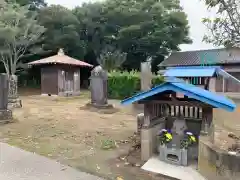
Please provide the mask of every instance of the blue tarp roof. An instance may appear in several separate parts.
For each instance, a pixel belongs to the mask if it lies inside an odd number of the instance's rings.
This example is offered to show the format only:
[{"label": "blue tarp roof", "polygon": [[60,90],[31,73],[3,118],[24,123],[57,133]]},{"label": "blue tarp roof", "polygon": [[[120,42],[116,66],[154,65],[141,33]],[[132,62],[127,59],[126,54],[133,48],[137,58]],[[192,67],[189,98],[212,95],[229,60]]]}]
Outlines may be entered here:
[{"label": "blue tarp roof", "polygon": [[121,104],[126,105],[139,101],[152,96],[156,94],[163,93],[163,92],[171,90],[172,91],[181,93],[189,97],[210,105],[214,106],[212,107],[220,108],[224,109],[228,111],[234,111],[236,107],[235,103],[231,100],[225,97],[226,96],[221,96],[219,95],[204,89],[185,82],[176,78],[170,80],[168,80],[164,83],[151,89],[151,90],[139,93],[133,96],[122,101]]},{"label": "blue tarp roof", "polygon": [[240,84],[240,80],[239,80],[233,76],[222,69],[221,68],[220,66],[187,66],[183,67],[169,67],[164,74],[165,77],[212,77],[216,75],[218,76],[219,75],[225,78],[233,80],[237,83]]},{"label": "blue tarp roof", "polygon": [[216,66],[189,66],[187,67],[175,67],[167,68],[166,73],[165,71],[164,76],[171,77],[213,77],[216,73],[219,68],[220,70],[220,67]]}]

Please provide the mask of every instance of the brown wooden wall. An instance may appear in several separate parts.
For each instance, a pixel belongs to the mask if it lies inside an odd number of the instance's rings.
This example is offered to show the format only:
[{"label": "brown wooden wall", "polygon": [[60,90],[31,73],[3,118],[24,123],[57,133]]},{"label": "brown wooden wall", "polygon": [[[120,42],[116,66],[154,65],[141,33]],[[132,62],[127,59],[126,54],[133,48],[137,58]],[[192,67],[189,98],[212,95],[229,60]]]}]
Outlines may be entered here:
[{"label": "brown wooden wall", "polygon": [[57,68],[53,66],[48,66],[50,67],[43,67],[41,70],[41,93],[44,94],[52,94],[57,95],[58,93],[58,72]]},{"label": "brown wooden wall", "polygon": [[79,92],[80,90],[80,69],[79,67],[63,66],[59,66],[58,69],[58,91],[61,92]]},{"label": "brown wooden wall", "polygon": [[[225,92],[229,92],[236,93],[240,92],[240,84],[238,84],[233,80],[229,79],[225,79],[223,82],[223,79],[222,77],[218,77],[216,80],[216,92],[223,92],[223,88],[224,88]],[[240,65],[227,65],[223,66],[223,69],[227,72],[233,76],[238,79],[240,79]],[[224,86],[225,87],[223,87],[223,83],[225,81]]]},{"label": "brown wooden wall", "polygon": [[[225,88],[226,92],[240,92],[240,85],[238,84],[234,81],[230,79],[226,79],[225,82]],[[240,72],[229,72],[231,75],[238,79],[240,79]]]}]

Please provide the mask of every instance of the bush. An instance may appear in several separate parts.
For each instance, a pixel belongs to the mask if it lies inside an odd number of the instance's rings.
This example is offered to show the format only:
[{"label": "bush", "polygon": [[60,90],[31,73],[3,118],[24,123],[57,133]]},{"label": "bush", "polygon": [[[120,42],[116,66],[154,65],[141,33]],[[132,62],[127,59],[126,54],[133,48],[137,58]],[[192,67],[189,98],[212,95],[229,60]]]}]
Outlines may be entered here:
[{"label": "bush", "polygon": [[[136,71],[127,72],[113,71],[108,74],[108,97],[114,99],[124,99],[131,96],[135,94],[141,90],[140,73]],[[160,76],[155,75],[152,80],[153,86],[155,86],[162,83],[163,82],[163,78]]]}]

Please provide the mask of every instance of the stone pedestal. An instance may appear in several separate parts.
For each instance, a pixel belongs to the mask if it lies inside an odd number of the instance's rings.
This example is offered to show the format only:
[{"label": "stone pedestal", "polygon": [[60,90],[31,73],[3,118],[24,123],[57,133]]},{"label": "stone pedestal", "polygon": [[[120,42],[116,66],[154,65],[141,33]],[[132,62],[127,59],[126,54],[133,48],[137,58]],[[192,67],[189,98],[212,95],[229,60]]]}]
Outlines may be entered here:
[{"label": "stone pedestal", "polygon": [[89,102],[91,103],[87,103],[86,106],[88,107],[92,107],[100,109],[113,109],[114,108],[112,104],[100,104]]},{"label": "stone pedestal", "polygon": [[188,150],[186,149],[182,149],[168,148],[164,145],[160,145],[159,148],[159,159],[165,162],[177,165],[187,166],[188,164]]},{"label": "stone pedestal", "polygon": [[12,121],[13,117],[12,115],[12,111],[7,109],[5,110],[0,110],[0,124],[8,123],[8,122]]},{"label": "stone pedestal", "polygon": [[18,98],[9,98],[8,103],[8,107],[9,109],[18,108],[22,108],[22,101]]}]

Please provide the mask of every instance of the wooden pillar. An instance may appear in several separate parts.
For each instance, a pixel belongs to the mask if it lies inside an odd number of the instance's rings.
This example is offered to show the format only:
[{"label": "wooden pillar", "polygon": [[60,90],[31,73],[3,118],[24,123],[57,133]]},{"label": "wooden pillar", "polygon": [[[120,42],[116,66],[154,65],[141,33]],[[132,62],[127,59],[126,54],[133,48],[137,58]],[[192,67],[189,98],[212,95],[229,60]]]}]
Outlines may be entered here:
[{"label": "wooden pillar", "polygon": [[225,86],[226,88],[225,84],[226,84],[225,78],[221,78],[223,79],[222,88],[222,92],[225,92],[226,91]]}]

